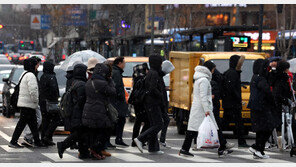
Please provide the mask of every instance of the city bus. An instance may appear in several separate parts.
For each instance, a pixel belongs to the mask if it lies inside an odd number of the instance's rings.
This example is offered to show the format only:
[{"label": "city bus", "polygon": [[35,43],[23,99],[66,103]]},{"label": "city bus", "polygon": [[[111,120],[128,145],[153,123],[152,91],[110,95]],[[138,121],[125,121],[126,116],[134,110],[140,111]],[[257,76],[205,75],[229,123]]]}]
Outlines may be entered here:
[{"label": "city bus", "polygon": [[22,53],[22,54],[26,53],[30,53],[34,51],[35,51],[35,42],[30,40],[20,40],[18,43],[18,53]]}]

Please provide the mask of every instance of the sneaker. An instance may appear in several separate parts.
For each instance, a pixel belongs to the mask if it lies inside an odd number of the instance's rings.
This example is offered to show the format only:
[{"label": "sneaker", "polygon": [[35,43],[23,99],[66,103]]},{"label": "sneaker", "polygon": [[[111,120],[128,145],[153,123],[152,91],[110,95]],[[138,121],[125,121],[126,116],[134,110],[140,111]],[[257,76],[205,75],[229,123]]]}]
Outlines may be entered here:
[{"label": "sneaker", "polygon": [[125,148],[130,146],[128,145],[121,140],[117,141],[115,141],[116,146],[118,147]]},{"label": "sneaker", "polygon": [[107,149],[112,150],[116,149],[116,146],[111,144],[109,141],[107,144]]},{"label": "sneaker", "polygon": [[100,152],[102,153],[101,154],[107,157],[110,157],[111,155],[112,154],[104,150]]},{"label": "sneaker", "polygon": [[142,154],[143,152],[143,145],[141,141],[140,141],[136,138],[135,137],[134,141],[137,147]]},{"label": "sneaker", "polygon": [[227,156],[227,155],[232,153],[234,151],[230,150],[220,150],[219,152],[218,150],[218,155],[219,157],[223,157]]},{"label": "sneaker", "polygon": [[17,143],[11,143],[11,141],[8,145],[9,147],[14,148],[22,148],[24,147],[20,145],[16,142]]},{"label": "sneaker", "polygon": [[149,152],[150,155],[161,155],[165,153],[162,151],[156,151],[154,152]]},{"label": "sneaker", "polygon": [[192,157],[193,157],[195,156],[188,151],[186,151],[182,149],[179,151],[179,156]]},{"label": "sneaker", "polygon": [[165,143],[161,142],[160,143],[161,148],[170,149],[172,148]]},{"label": "sneaker", "polygon": [[228,149],[228,150],[236,146],[235,145],[234,143],[227,142],[226,145],[226,149]]},{"label": "sneaker", "polygon": [[260,158],[260,159],[264,159],[262,158],[264,157],[261,152],[257,151],[253,154],[256,156]]},{"label": "sneaker", "polygon": [[252,154],[256,154],[254,153],[258,151],[252,147],[251,147],[248,149],[250,153],[251,152]]},{"label": "sneaker", "polygon": [[58,154],[61,159],[63,158],[63,154],[65,150],[64,148],[63,150],[62,143],[62,142],[57,142],[57,144]]},{"label": "sneaker", "polygon": [[33,140],[25,138],[24,137],[24,141],[23,141],[22,145],[30,147],[33,147]]},{"label": "sneaker", "polygon": [[263,155],[263,158],[261,159],[269,159],[271,157],[267,155]]},{"label": "sneaker", "polygon": [[253,158],[256,159],[268,159],[271,157],[267,155],[263,155],[259,152],[261,155],[262,156],[254,154],[253,153]]}]

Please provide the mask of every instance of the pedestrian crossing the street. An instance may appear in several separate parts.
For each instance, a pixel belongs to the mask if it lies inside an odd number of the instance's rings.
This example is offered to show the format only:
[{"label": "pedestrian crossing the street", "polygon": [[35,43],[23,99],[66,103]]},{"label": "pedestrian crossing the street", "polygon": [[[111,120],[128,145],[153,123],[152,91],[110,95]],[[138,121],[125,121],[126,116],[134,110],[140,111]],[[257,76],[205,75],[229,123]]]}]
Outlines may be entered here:
[{"label": "pedestrian crossing the street", "polygon": [[[191,151],[195,156],[191,158],[187,157],[179,156],[178,153],[181,148],[175,145],[170,149],[162,150],[166,153],[163,155],[149,155],[148,150],[144,150],[144,153],[140,153],[137,147],[119,148],[112,150],[108,150],[112,155],[111,157],[107,157],[104,161],[106,163],[110,162],[117,163],[159,163],[161,162],[168,163],[221,163],[231,161],[237,163],[260,163],[291,163],[296,162],[296,158],[290,158],[287,152],[281,152],[278,150],[270,151],[266,151],[266,155],[270,155],[270,159],[263,160],[257,159],[253,159],[253,156],[249,152],[247,148],[242,149],[234,148],[233,153],[223,158],[219,158],[217,154],[217,150],[213,149],[200,151]],[[38,163],[60,163],[64,162],[71,163],[81,163],[97,162],[90,159],[86,160],[82,160],[78,158],[78,150],[74,150],[68,149],[63,153],[63,159],[60,159],[58,155],[56,146],[50,147],[47,149],[30,148],[16,149],[8,147],[8,142],[12,138],[4,132],[0,131],[0,138],[4,139],[7,143],[7,144],[1,143],[0,148],[0,154],[5,156],[0,156],[0,161],[5,160],[2,162],[20,162],[24,161],[26,156],[36,156],[41,157]],[[62,141],[66,136],[54,136],[54,142]]]}]

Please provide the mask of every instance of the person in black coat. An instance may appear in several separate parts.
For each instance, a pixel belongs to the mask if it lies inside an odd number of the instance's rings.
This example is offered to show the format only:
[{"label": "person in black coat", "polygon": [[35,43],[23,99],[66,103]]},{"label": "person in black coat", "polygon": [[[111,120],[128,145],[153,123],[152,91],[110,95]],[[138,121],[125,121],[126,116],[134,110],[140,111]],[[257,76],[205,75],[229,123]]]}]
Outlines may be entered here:
[{"label": "person in black coat", "polygon": [[85,158],[89,158],[89,153],[87,144],[84,137],[88,137],[85,134],[85,127],[83,127],[82,122],[82,115],[84,107],[86,100],[85,88],[85,84],[87,80],[86,75],[87,68],[88,67],[83,64],[78,64],[74,66],[73,74],[74,80],[72,84],[73,89],[71,93],[73,99],[74,105],[72,115],[64,120],[65,122],[65,130],[68,130],[72,133],[62,142],[58,142],[57,144],[58,152],[61,159],[63,156],[63,152],[68,148],[73,145],[78,141],[79,158],[83,159]]},{"label": "person in black coat", "polygon": [[85,103],[82,119],[83,125],[88,128],[89,136],[91,140],[90,145],[90,151],[92,155],[98,159],[105,158],[102,152],[107,141],[111,131],[112,123],[108,116],[106,108],[106,104],[110,103],[109,98],[116,95],[116,90],[114,86],[113,80],[111,78],[111,72],[109,68],[106,64],[100,63],[95,66],[91,79],[87,81],[86,86],[86,105]]},{"label": "person in black coat", "polygon": [[60,118],[58,113],[49,113],[46,108],[47,102],[58,102],[58,98],[60,97],[59,92],[58,81],[57,83],[56,75],[54,71],[54,66],[55,65],[50,62],[45,62],[43,65],[43,75],[41,76],[39,84],[40,88],[40,105],[42,116],[41,136],[43,143],[48,145],[50,146],[55,144],[52,140],[52,136],[60,121]]},{"label": "person in black coat", "polygon": [[116,94],[112,99],[112,105],[117,109],[118,113],[118,120],[116,126],[116,135],[115,144],[120,147],[128,147],[128,145],[124,143],[123,138],[122,140],[123,134],[124,126],[126,122],[126,117],[129,113],[128,106],[125,97],[125,91],[123,82],[123,78],[122,73],[124,72],[123,70],[125,66],[125,62],[124,57],[118,57],[114,60],[112,70],[112,78],[115,83],[116,93]]},{"label": "person in black coat", "polygon": [[[144,107],[144,104],[135,104],[133,105],[135,112],[135,121],[133,129],[132,140],[138,137],[142,123],[144,123],[144,125],[141,132],[142,133],[148,129],[149,127],[149,123],[147,114]],[[149,69],[147,63],[142,63],[144,64],[140,64],[134,67],[133,68],[133,91],[136,90],[140,89],[142,88],[137,88],[137,82],[140,81],[140,82],[143,81],[146,76]],[[131,147],[136,147],[136,145],[134,141],[132,141]],[[129,103],[133,104],[132,100],[132,96],[130,96],[129,101]],[[139,97],[134,97],[137,98]]]},{"label": "person in black coat", "polygon": [[251,113],[252,127],[254,132],[256,132],[256,139],[255,143],[249,149],[250,152],[253,153],[255,159],[256,158],[266,159],[270,157],[264,154],[265,145],[272,133],[273,129],[277,126],[274,118],[275,116],[273,112],[273,108],[275,107],[274,99],[272,98],[272,94],[271,90],[268,76],[269,62],[268,60],[259,59],[254,62],[253,69],[253,76],[250,85],[250,97],[249,102],[247,107],[251,109]]},{"label": "person in black coat", "polygon": [[241,74],[242,70],[238,69],[238,65],[239,60],[243,57],[241,57],[237,55],[234,55],[230,57],[229,64],[229,69],[224,73],[225,79],[224,84],[225,82],[225,88],[223,93],[222,102],[223,107],[224,111],[224,120],[226,120],[226,122],[231,122],[231,120],[235,120],[235,129],[238,140],[238,143],[239,147],[249,147],[249,145],[247,145],[246,141],[243,137],[244,126],[243,124],[241,111],[242,109],[241,85]]},{"label": "person in black coat", "polygon": [[[284,112],[283,106],[291,107],[294,105],[293,100],[293,96],[291,88],[292,77],[291,79],[288,73],[289,73],[290,64],[288,62],[284,61],[280,61],[278,64],[277,71],[277,76],[274,84],[273,91],[273,96],[275,100],[276,108],[276,114],[277,122],[282,122],[281,117],[282,112]],[[292,128],[294,140],[296,139],[296,124],[295,117],[293,114],[292,123]],[[291,156],[296,155],[296,145],[294,144],[292,149],[291,150],[290,154]]]},{"label": "person in black coat", "polygon": [[160,150],[157,135],[163,127],[162,112],[162,108],[164,104],[163,90],[162,89],[166,86],[162,85],[164,84],[163,79],[161,76],[162,70],[161,66],[162,64],[162,60],[161,56],[154,54],[156,55],[151,55],[149,58],[149,63],[151,68],[148,73],[146,77],[145,84],[145,88],[147,92],[146,96],[145,97],[145,107],[148,114],[148,118],[150,123],[150,126],[148,130],[147,130],[135,139],[134,140],[134,141],[141,152],[143,152],[143,143],[148,142],[149,147],[148,150],[150,154],[162,154],[164,153]]}]

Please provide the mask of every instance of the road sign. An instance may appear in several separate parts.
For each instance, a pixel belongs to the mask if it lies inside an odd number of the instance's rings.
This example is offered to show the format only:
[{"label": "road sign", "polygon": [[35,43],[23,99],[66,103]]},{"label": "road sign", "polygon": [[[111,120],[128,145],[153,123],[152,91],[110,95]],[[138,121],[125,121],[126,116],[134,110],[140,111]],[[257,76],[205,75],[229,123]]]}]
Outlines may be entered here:
[{"label": "road sign", "polygon": [[75,9],[67,9],[66,14],[64,16],[64,24],[68,26],[86,26],[87,24],[87,17],[86,10],[81,9],[77,8],[73,8]]},{"label": "road sign", "polygon": [[51,22],[50,19],[50,15],[41,15],[41,29],[50,29]]},{"label": "road sign", "polygon": [[40,29],[41,27],[41,16],[39,15],[31,15],[31,29]]}]

